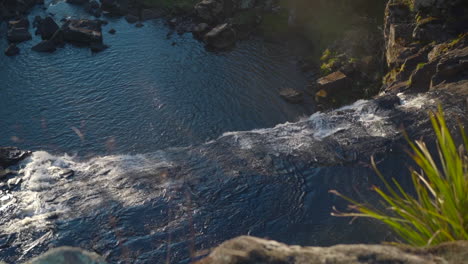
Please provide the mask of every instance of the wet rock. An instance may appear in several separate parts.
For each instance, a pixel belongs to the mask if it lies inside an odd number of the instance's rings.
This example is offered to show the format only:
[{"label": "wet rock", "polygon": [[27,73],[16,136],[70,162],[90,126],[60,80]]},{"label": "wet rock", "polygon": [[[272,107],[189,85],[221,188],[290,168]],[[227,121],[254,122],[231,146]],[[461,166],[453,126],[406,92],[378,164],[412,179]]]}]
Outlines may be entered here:
[{"label": "wet rock", "polygon": [[388,35],[386,37],[386,55],[387,63],[389,67],[395,67],[402,64],[405,58],[413,54],[412,49],[406,46],[412,41],[412,37],[414,25],[412,24],[391,24]]},{"label": "wet rock", "polygon": [[209,25],[206,23],[201,23],[197,25],[192,29],[193,36],[194,35],[196,37],[200,37],[207,32],[208,32],[209,28]]},{"label": "wet rock", "polygon": [[38,27],[38,31],[41,36],[43,40],[47,40],[51,38],[59,28],[59,27],[55,21],[50,17],[45,17],[40,23]]},{"label": "wet rock", "polygon": [[93,1],[89,2],[89,7],[93,9],[97,9],[100,8],[100,4],[95,0],[91,0]]},{"label": "wet rock", "polygon": [[130,14],[129,14],[125,16],[125,20],[129,23],[131,24],[136,23],[139,19],[138,17]]},{"label": "wet rock", "polygon": [[11,43],[5,50],[5,52],[4,50],[5,55],[9,56],[13,56],[18,55],[20,51],[18,47],[13,43]]},{"label": "wet rock", "polygon": [[43,264],[47,263],[51,264],[53,263],[60,264],[58,263],[77,264],[106,264],[105,260],[101,257],[95,253],[89,252],[82,249],[70,247],[61,247],[52,249],[44,254],[33,259],[26,264]]},{"label": "wet rock", "polygon": [[31,48],[33,49],[31,50],[38,52],[54,52],[56,49],[55,43],[51,40],[44,40]]},{"label": "wet rock", "polygon": [[27,151],[22,151],[15,147],[0,147],[0,167],[7,168],[5,167],[11,166],[16,164],[31,154],[31,152]]},{"label": "wet rock", "polygon": [[280,92],[280,96],[288,102],[290,103],[297,104],[302,102],[304,98],[303,97],[303,93],[300,91],[295,89],[289,88],[285,88],[287,89],[282,89]]},{"label": "wet rock", "polygon": [[17,43],[33,39],[27,28],[12,28],[8,31],[7,36],[8,41],[12,42]]},{"label": "wet rock", "polygon": [[116,30],[112,28],[112,29],[109,30],[110,35],[111,34],[115,34],[116,32]]},{"label": "wet rock", "polygon": [[328,75],[317,80],[316,86],[318,90],[316,95],[320,97],[328,97],[332,96],[334,97],[340,94],[349,92],[350,85],[350,81],[348,77],[343,72],[338,71]]},{"label": "wet rock", "polygon": [[65,40],[74,43],[88,44],[97,43],[102,43],[102,38],[101,25],[100,21],[90,20],[68,20],[62,27],[63,35]]},{"label": "wet rock", "polygon": [[433,247],[423,249],[385,245],[366,245],[362,244],[354,245],[338,245],[330,247],[312,247],[290,246],[279,242],[246,236],[242,236],[225,242],[213,250],[209,256],[197,263],[200,264],[221,264],[282,263],[311,264],[360,264],[364,263],[381,264],[430,264],[445,263],[449,264],[464,263],[463,259],[468,259],[468,242],[464,241],[452,242]]},{"label": "wet rock", "polygon": [[234,45],[236,41],[236,33],[234,29],[232,28],[230,24],[226,23],[215,27],[204,36],[204,40],[206,44],[210,47],[212,47],[218,49],[224,49],[230,47]]},{"label": "wet rock", "polygon": [[15,187],[20,185],[22,181],[22,178],[12,178],[7,181],[7,185],[9,189],[11,189],[15,188]]},{"label": "wet rock", "polygon": [[195,11],[198,17],[208,22],[213,22],[220,21],[223,11],[223,2],[219,0],[202,0],[202,1],[198,3],[195,7]]},{"label": "wet rock", "polygon": [[63,172],[61,172],[59,176],[63,178],[69,178],[73,177],[75,173],[74,171],[70,169],[68,169],[64,170]]},{"label": "wet rock", "polygon": [[84,5],[90,2],[88,1],[90,0],[66,0],[67,3],[78,5]]},{"label": "wet rock", "polygon": [[160,18],[162,16],[161,12],[159,12],[155,10],[147,9],[143,9],[141,12],[141,20],[148,20]]},{"label": "wet rock", "polygon": [[168,24],[170,27],[174,27],[177,26],[178,20],[177,18],[173,18],[169,20],[168,19]]},{"label": "wet rock", "polygon": [[97,52],[95,53],[103,51],[108,48],[109,48],[109,46],[101,43],[94,43],[90,45],[90,48],[92,52]]},{"label": "wet rock", "polygon": [[29,20],[26,18],[21,18],[21,19],[10,21],[8,23],[9,28],[29,28]]},{"label": "wet rock", "polygon": [[140,28],[144,26],[143,24],[139,22],[140,23],[136,23],[135,26],[135,27]]},{"label": "wet rock", "polygon": [[441,58],[437,64],[434,76],[432,77],[431,84],[431,88],[438,85],[442,83],[448,83],[460,80],[461,79],[466,79],[466,76],[468,76],[468,47],[465,47],[461,49],[456,49],[447,53]]}]

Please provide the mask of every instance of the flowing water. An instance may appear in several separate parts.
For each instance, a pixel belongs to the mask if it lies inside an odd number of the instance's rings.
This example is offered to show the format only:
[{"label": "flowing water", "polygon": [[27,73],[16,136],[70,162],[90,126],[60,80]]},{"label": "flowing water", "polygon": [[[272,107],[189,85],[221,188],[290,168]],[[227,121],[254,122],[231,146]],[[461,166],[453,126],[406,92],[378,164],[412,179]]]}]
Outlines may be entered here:
[{"label": "flowing water", "polygon": [[[147,22],[142,29],[137,29],[120,19],[112,19],[106,29],[117,28],[117,35],[104,35],[105,42],[112,47],[100,54],[92,54],[86,49],[68,46],[52,54],[41,54],[28,51],[36,40],[21,44],[21,55],[13,58],[3,57],[0,72],[2,102],[0,106],[0,145],[15,145],[35,151],[16,168],[21,184],[9,190],[0,189],[0,260],[10,263],[21,263],[51,248],[63,245],[78,246],[101,254],[111,263],[186,263],[205,255],[208,249],[232,237],[248,234],[303,245],[329,245],[339,243],[369,243],[388,239],[388,233],[375,222],[361,221],[349,226],[348,220],[329,217],[333,206],[343,211],[346,204],[328,192],[333,189],[360,199],[374,201],[369,186],[379,183],[369,165],[369,157],[374,154],[380,168],[389,176],[407,183],[404,143],[400,130],[403,125],[411,137],[427,136],[430,129],[426,111],[435,107],[437,101],[447,102],[444,93],[430,93],[426,95],[388,95],[368,101],[362,100],[333,111],[310,114],[311,109],[284,103],[278,96],[278,90],[284,86],[301,87],[306,79],[296,70],[293,56],[282,47],[257,40],[242,41],[234,51],[210,54],[187,34],[166,39],[168,30],[161,21]],[[463,117],[467,109],[452,96],[444,111],[451,117]],[[49,7],[49,11],[62,14],[79,14],[80,10],[60,2]],[[2,39],[0,49],[6,45]],[[33,15],[44,11],[36,10]]]}]

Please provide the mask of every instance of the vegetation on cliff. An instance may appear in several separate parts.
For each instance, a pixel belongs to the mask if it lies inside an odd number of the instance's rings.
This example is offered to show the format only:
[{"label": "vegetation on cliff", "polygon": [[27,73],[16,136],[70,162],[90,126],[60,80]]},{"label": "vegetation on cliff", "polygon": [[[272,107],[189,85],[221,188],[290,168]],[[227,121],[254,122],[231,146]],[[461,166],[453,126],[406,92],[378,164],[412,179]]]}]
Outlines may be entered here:
[{"label": "vegetation on cliff", "polygon": [[438,157],[433,157],[425,143],[421,141],[409,142],[413,152],[411,156],[421,170],[411,169],[411,175],[415,191],[407,191],[394,179],[389,183],[378,170],[373,160],[372,163],[383,183],[385,188],[372,187],[382,199],[384,210],[357,202],[335,191],[331,191],[354,204],[350,207],[358,211],[354,213],[342,213],[336,211],[332,214],[336,216],[369,217],[382,221],[398,234],[401,238],[411,245],[418,246],[436,245],[447,241],[468,240],[468,139],[462,126],[460,130],[464,143],[458,149],[450,133],[441,110],[430,115],[437,141]]}]

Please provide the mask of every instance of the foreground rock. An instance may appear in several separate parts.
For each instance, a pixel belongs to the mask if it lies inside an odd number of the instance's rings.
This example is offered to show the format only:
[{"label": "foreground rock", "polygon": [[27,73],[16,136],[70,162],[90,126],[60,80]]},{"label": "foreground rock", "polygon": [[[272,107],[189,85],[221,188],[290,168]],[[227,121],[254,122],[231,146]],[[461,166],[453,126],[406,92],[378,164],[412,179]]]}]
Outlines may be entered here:
[{"label": "foreground rock", "polygon": [[42,255],[26,263],[28,264],[106,264],[103,258],[96,254],[78,248],[68,247],[62,247],[53,249]]},{"label": "foreground rock", "polygon": [[29,155],[30,155],[30,152],[24,151],[22,151],[15,147],[0,147],[0,167],[6,168],[6,167],[14,165],[25,158]]},{"label": "foreground rock", "polygon": [[453,242],[430,248],[424,249],[405,248],[386,245],[340,245],[329,247],[310,247],[290,246],[274,241],[251,237],[243,236],[225,242],[218,247],[206,258],[198,262],[200,264],[234,264],[283,263],[312,264],[360,264],[364,263],[375,264],[457,264],[468,263],[468,241]]},{"label": "foreground rock", "polygon": [[41,36],[43,40],[47,40],[51,39],[54,34],[59,30],[59,27],[54,20],[50,17],[47,17],[39,21],[38,30],[38,32]]},{"label": "foreground rock", "polygon": [[17,43],[33,39],[27,28],[12,28],[8,31],[7,36],[7,38],[9,42]]}]

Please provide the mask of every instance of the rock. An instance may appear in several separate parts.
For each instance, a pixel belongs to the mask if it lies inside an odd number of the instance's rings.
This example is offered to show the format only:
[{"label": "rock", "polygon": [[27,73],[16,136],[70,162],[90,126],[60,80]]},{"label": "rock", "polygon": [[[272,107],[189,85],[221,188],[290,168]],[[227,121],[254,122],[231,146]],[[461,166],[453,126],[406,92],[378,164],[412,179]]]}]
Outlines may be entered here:
[{"label": "rock", "polygon": [[453,50],[442,56],[442,57],[438,62],[435,71],[435,73],[432,77],[431,84],[431,88],[440,84],[454,82],[467,77],[468,75],[468,47]]},{"label": "rock", "polygon": [[37,257],[26,263],[27,264],[66,264],[106,264],[105,260],[101,257],[95,253],[89,252],[78,248],[68,247],[61,247],[52,249],[42,255]]},{"label": "rock", "polygon": [[7,185],[9,189],[11,189],[21,184],[22,180],[22,178],[12,178],[7,181]]},{"label": "rock", "polygon": [[338,93],[348,92],[350,85],[349,78],[343,73],[339,71],[338,71],[328,75],[317,80],[317,86],[316,86],[319,91],[325,92],[325,95],[320,97],[327,97],[328,95],[332,95]]},{"label": "rock", "polygon": [[38,52],[54,52],[56,49],[55,43],[51,40],[44,40],[31,48],[33,49],[31,50]]},{"label": "rock", "polygon": [[197,16],[203,20],[204,20],[211,23],[219,21],[221,21],[223,12],[223,1],[217,0],[202,0],[202,1],[198,3],[195,7],[195,11]]},{"label": "rock", "polygon": [[12,28],[8,31],[7,36],[7,38],[9,42],[12,42],[17,43],[33,39],[27,28]]},{"label": "rock", "polygon": [[100,21],[90,20],[69,20],[62,26],[63,36],[65,41],[76,43],[87,44],[98,43],[102,43],[102,38],[101,25]]},{"label": "rock", "polygon": [[464,260],[468,259],[468,241],[461,241],[445,243],[438,246],[419,249],[420,248],[401,247],[386,245],[367,245],[363,244],[355,245],[338,245],[330,247],[312,247],[290,246],[274,241],[246,236],[242,236],[223,243],[212,251],[209,256],[198,262],[200,264],[227,264],[282,263],[309,264],[361,264],[365,263],[372,264],[436,264],[440,263],[455,264],[467,263]]},{"label": "rock", "polygon": [[66,169],[58,175],[62,178],[69,178],[73,177],[75,172],[72,170],[70,169]]},{"label": "rock", "polygon": [[90,1],[88,0],[66,0],[67,3],[78,5],[84,5],[88,3]]},{"label": "rock", "polygon": [[288,102],[290,103],[297,104],[302,102],[304,98],[303,97],[303,93],[300,91],[295,89],[289,88],[285,88],[287,89],[282,89],[280,92],[280,96]]},{"label": "rock", "polygon": [[206,23],[201,23],[197,25],[192,29],[192,34],[196,37],[200,37],[207,32],[208,32],[209,28],[209,25]]},{"label": "rock", "polygon": [[234,45],[236,41],[236,33],[234,29],[227,23],[216,26],[204,36],[204,40],[206,44],[210,47],[212,47],[218,49],[224,49],[230,47]]},{"label": "rock", "polygon": [[47,40],[51,38],[59,28],[59,27],[56,23],[50,16],[44,18],[38,27],[39,31],[39,33],[41,36],[43,40]]},{"label": "rock", "polygon": [[402,64],[405,58],[413,54],[412,49],[406,46],[412,41],[412,37],[414,26],[413,24],[391,24],[388,35],[386,37],[386,55],[387,63],[390,68],[398,66]]},{"label": "rock", "polygon": [[143,24],[139,22],[140,23],[136,23],[135,27],[140,28],[144,26]]},{"label": "rock", "polygon": [[110,46],[100,43],[94,43],[90,45],[90,48],[92,52],[97,52],[95,53],[103,51],[109,47]]},{"label": "rock", "polygon": [[4,50],[5,55],[9,56],[13,56],[18,55],[20,51],[18,47],[13,43],[11,43],[5,50],[5,52]]},{"label": "rock", "polygon": [[42,23],[42,19],[41,16],[35,16],[34,20],[33,21],[33,27],[37,27]]},{"label": "rock", "polygon": [[0,147],[0,167],[1,167],[5,168],[16,164],[31,154],[31,152],[27,151],[22,151],[15,147]]},{"label": "rock", "polygon": [[169,20],[168,19],[168,24],[170,27],[174,27],[177,26],[178,20],[177,18],[173,18]]},{"label": "rock", "polygon": [[111,34],[115,34],[116,32],[116,30],[112,28],[112,29],[109,30],[110,35]]},{"label": "rock", "polygon": [[408,86],[409,85],[412,92],[425,92],[429,90],[430,88],[432,76],[436,73],[437,61],[432,61],[434,62],[427,63],[419,67],[414,71],[410,77]]},{"label": "rock", "polygon": [[89,2],[89,7],[93,8],[91,9],[96,9],[100,8],[100,6],[99,2],[95,1],[97,0],[93,0]]},{"label": "rock", "polygon": [[135,23],[139,20],[138,17],[130,14],[129,14],[125,16],[126,21],[131,24]]},{"label": "rock", "polygon": [[162,16],[161,12],[159,12],[155,10],[147,9],[143,9],[141,12],[141,20],[145,21],[146,20],[156,19],[161,17]]},{"label": "rock", "polygon": [[29,28],[29,20],[26,18],[22,18],[18,20],[9,21],[8,24],[9,28]]}]

